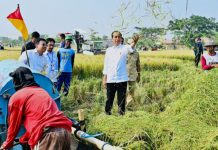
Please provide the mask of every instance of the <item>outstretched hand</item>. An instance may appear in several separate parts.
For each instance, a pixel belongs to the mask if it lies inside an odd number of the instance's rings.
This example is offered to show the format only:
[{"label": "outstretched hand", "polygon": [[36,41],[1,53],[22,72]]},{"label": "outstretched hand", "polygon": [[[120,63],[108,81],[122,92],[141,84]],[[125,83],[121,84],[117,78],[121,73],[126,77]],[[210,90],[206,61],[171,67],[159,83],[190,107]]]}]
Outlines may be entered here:
[{"label": "outstretched hand", "polygon": [[135,34],[132,38],[135,44],[137,43],[140,37],[137,33],[136,36]]},{"label": "outstretched hand", "polygon": [[4,149],[3,144],[0,148],[0,150],[5,150],[7,149]]},{"label": "outstretched hand", "polygon": [[130,44],[132,48],[134,48],[140,37],[139,35],[134,35],[132,38],[132,40]]}]

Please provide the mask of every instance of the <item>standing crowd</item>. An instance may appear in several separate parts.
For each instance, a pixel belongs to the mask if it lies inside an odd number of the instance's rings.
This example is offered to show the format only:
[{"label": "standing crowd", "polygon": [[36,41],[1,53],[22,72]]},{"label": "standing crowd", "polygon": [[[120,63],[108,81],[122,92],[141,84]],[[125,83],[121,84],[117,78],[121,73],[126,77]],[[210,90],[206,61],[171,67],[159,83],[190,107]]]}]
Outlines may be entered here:
[{"label": "standing crowd", "polygon": [[40,34],[37,32],[33,32],[32,35],[31,41],[30,41],[22,47],[22,50],[21,55],[18,60],[27,65],[32,69],[50,78],[51,80],[57,88],[57,89],[60,93],[62,85],[64,84],[64,87],[63,92],[65,96],[68,95],[69,88],[73,70],[75,54],[74,50],[71,47],[72,40],[72,36],[66,36],[63,34],[60,35],[61,39],[61,41],[57,54],[54,50],[55,44],[55,40],[52,38],[48,38],[46,39],[40,38]]},{"label": "standing crowd", "polygon": [[[134,94],[136,83],[140,81],[140,65],[139,54],[136,50],[135,46],[139,38],[136,34],[133,38],[128,40],[127,45],[125,45],[124,39],[120,31],[114,31],[111,35],[113,46],[108,48],[106,51],[103,72],[103,86],[107,91],[107,98],[105,108],[105,113],[110,115],[116,92],[117,94],[117,99],[118,109],[120,115],[124,115],[125,111],[127,105],[134,101]],[[69,91],[70,84],[72,77],[73,68],[74,64],[75,52],[71,47],[72,40],[72,36],[66,36],[63,34],[60,35],[61,41],[57,53],[54,51],[55,41],[53,38],[49,38],[45,39],[41,38],[38,32],[33,32],[31,40],[26,45],[22,47],[22,52],[19,60],[34,70],[49,77],[56,87],[60,93],[63,83],[64,84],[63,91],[64,95],[67,96]]]},{"label": "standing crowd", "polygon": [[[41,38],[38,32],[33,32],[31,40],[22,47],[22,52],[18,60],[30,67],[20,67],[9,74],[12,78],[16,93],[11,96],[8,106],[8,128],[6,140],[1,147],[1,149],[8,149],[12,147],[15,138],[21,126],[23,124],[27,132],[19,139],[20,143],[29,145],[32,150],[71,150],[71,129],[72,123],[57,107],[57,106],[48,93],[37,84],[31,71],[29,68],[49,77],[60,93],[63,83],[64,85],[63,92],[65,96],[68,95],[73,70],[75,54],[74,50],[71,48],[72,36],[61,35],[61,42],[57,54],[54,50],[55,42],[54,38],[49,38],[45,39]],[[136,50],[135,46],[140,36],[135,36],[129,40],[128,45],[124,45],[124,41],[122,35],[119,31],[115,31],[111,34],[113,45],[106,50],[103,73],[103,87],[107,89],[107,98],[105,108],[105,113],[110,116],[112,112],[111,112],[116,92],[117,93],[118,103],[118,113],[121,115],[125,115],[126,107],[131,101],[134,101],[134,91],[136,86],[136,82],[140,82],[140,64],[139,55]],[[126,100],[127,94],[128,96],[127,101]]]}]

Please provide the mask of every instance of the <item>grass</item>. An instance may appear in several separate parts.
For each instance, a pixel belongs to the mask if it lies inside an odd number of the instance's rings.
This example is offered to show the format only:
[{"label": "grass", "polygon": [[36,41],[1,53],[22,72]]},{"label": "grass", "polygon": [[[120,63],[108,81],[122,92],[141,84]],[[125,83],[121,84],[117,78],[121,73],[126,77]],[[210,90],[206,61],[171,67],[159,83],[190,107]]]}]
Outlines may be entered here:
[{"label": "grass", "polygon": [[[197,150],[201,149],[208,150],[213,150],[218,149],[218,105],[217,81],[216,74],[218,74],[218,70],[212,70],[208,72],[204,72],[199,68],[194,67],[193,58],[193,51],[183,50],[178,51],[172,50],[167,51],[145,52],[140,52],[140,56],[142,69],[141,76],[141,82],[137,85],[134,102],[131,109],[128,108],[125,116],[118,116],[117,111],[116,100],[110,117],[104,114],[104,107],[106,99],[106,91],[102,89],[101,82],[104,57],[102,55],[96,56],[76,55],[75,61],[74,76],[71,84],[69,96],[62,99],[62,107],[66,115],[77,118],[77,110],[81,108],[85,109],[87,121],[87,128],[89,133],[94,133],[101,132],[105,134],[99,138],[121,147],[126,150],[142,150],[146,149],[157,150]],[[0,60],[11,58],[17,59],[19,55],[19,51],[0,51]]]}]

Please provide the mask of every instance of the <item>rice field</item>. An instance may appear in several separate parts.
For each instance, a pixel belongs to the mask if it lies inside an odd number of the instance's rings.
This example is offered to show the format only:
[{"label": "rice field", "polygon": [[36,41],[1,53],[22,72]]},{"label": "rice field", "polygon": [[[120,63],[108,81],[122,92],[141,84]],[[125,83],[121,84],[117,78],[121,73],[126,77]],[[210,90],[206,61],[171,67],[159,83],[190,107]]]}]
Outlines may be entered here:
[{"label": "rice field", "polygon": [[[99,138],[121,147],[126,150],[143,150],[147,149],[156,150],[213,150],[218,149],[218,92],[214,89],[217,89],[218,78],[216,78],[218,71],[216,69],[206,72],[194,67],[193,58],[193,52],[189,50],[163,50],[165,51],[145,52],[140,52],[141,66],[142,70],[140,83],[136,87],[135,99],[128,108],[125,116],[118,116],[117,110],[116,99],[113,108],[112,115],[108,116],[104,114],[104,107],[106,99],[106,91],[101,87],[103,63],[104,55],[90,56],[78,54],[75,59],[74,77],[71,84],[69,96],[62,99],[62,108],[65,114],[71,117],[77,118],[76,114],[77,110],[83,108],[86,113],[87,133],[105,133]],[[0,51],[0,60],[7,59],[17,59],[21,51],[15,51],[9,50],[7,51]]]}]

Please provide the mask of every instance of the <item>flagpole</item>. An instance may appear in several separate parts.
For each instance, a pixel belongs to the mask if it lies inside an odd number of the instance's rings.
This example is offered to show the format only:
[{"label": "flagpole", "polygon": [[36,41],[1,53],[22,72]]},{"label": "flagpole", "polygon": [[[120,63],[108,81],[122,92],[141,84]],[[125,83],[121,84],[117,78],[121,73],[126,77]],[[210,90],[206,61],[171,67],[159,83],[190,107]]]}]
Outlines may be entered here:
[{"label": "flagpole", "polygon": [[24,49],[26,54],[28,66],[30,67],[29,57],[27,52],[26,43],[26,42],[23,38],[24,45]]},{"label": "flagpole", "polygon": [[[26,42],[24,38],[22,38],[23,40],[24,45],[24,49],[26,53],[27,61],[29,68],[30,66],[30,64],[28,55],[26,46]],[[19,3],[18,5],[17,3],[17,8],[20,9]]]}]

